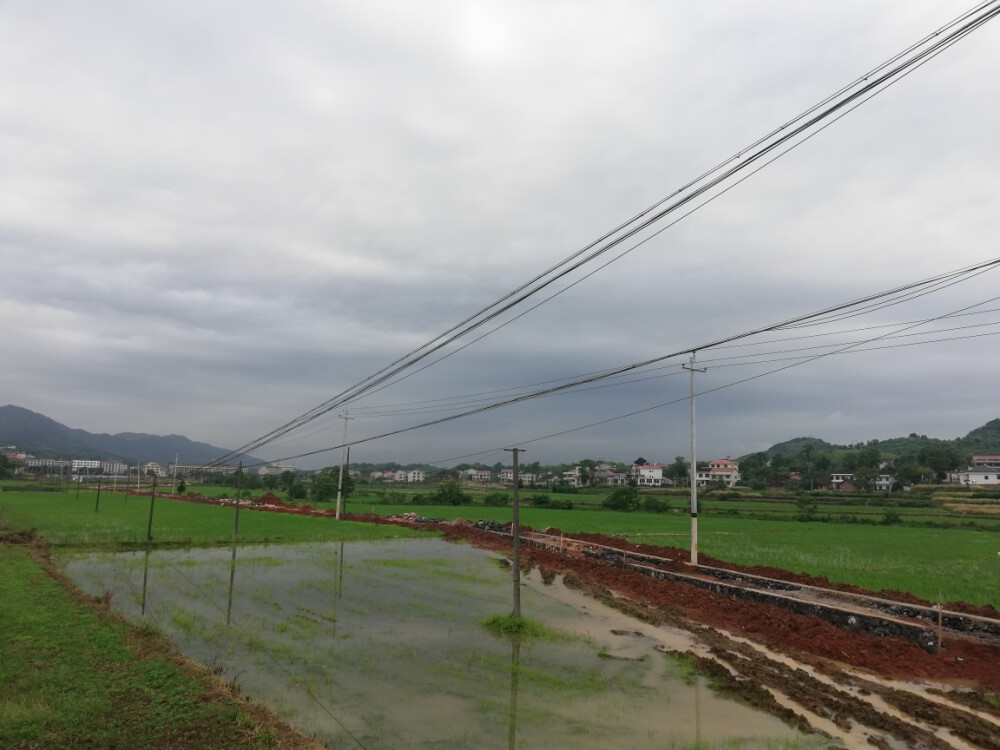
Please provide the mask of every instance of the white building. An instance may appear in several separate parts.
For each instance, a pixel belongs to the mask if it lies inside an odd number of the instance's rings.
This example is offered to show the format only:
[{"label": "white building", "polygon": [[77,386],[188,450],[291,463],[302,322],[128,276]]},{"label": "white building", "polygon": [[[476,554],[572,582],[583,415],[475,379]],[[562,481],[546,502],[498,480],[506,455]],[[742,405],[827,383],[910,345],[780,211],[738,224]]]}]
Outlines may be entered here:
[{"label": "white building", "polygon": [[71,465],[71,461],[48,458],[39,458],[32,456],[27,456],[23,459],[25,467],[33,472],[40,472],[50,474],[65,474]]},{"label": "white building", "polygon": [[986,468],[996,470],[1000,470],[1000,455],[973,455],[971,458],[971,468],[982,469]]},{"label": "white building", "polygon": [[636,485],[640,487],[659,487],[664,485],[663,471],[665,467],[659,464],[653,465],[640,465],[634,464],[630,469],[630,474]]},{"label": "white building", "polygon": [[401,481],[405,481],[409,483],[416,483],[425,481],[425,473],[423,470],[416,469],[406,472],[399,472],[397,478]]},{"label": "white building", "polygon": [[995,487],[1000,486],[1000,465],[996,468],[989,468],[985,466],[973,467],[954,473],[952,481],[963,485],[970,486]]},{"label": "white building", "polygon": [[274,463],[263,466],[258,469],[258,474],[262,476],[279,476],[286,471],[295,471],[294,467],[281,465],[280,463]]},{"label": "white building", "polygon": [[99,473],[101,466],[101,460],[90,460],[74,459],[71,466],[73,475],[82,473],[93,474]]}]

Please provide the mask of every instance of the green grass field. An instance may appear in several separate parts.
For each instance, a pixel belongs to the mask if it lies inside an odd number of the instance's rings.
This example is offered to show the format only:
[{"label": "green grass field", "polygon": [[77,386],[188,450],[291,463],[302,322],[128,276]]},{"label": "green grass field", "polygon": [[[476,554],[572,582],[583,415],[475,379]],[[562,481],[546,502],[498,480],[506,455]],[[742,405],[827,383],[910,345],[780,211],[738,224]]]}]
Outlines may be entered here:
[{"label": "green grass field", "polygon": [[[1000,609],[1000,532],[979,529],[891,526],[751,518],[729,515],[714,507],[699,517],[699,546],[702,553],[739,564],[768,565],[874,589],[899,589],[933,601],[963,600],[975,604],[990,604]],[[57,545],[132,545],[145,543],[150,498],[103,492],[98,513],[94,511],[96,495],[91,489],[80,494],[0,492],[0,526],[34,530]],[[552,526],[567,532],[585,531],[625,537],[634,541],[689,549],[690,520],[682,505],[667,513],[622,513],[577,506],[572,512],[527,506],[521,509],[521,523],[541,530]],[[242,509],[240,516],[240,541],[284,543],[398,537],[422,533],[398,528]],[[228,545],[232,537],[234,509],[157,498],[153,528],[154,544]],[[384,514],[413,512],[424,517],[511,520],[510,507],[385,505],[377,498],[351,498],[348,510]],[[858,511],[858,507],[844,506],[845,513]]]},{"label": "green grass field", "polygon": [[[0,632],[11,635],[0,642],[0,747],[279,747],[281,736],[254,723],[238,701],[204,701],[206,683],[164,658],[138,656],[134,645],[141,633],[107,613],[79,604],[31,558],[28,548],[0,543]],[[741,564],[768,565],[874,589],[899,589],[933,601],[963,601],[1000,607],[1000,533],[978,528],[944,528],[787,520],[730,515],[722,502],[699,518],[700,549],[704,554]],[[53,545],[112,549],[145,544],[150,498],[103,492],[97,512],[95,491],[69,492],[0,492],[0,532],[34,530]],[[611,512],[577,503],[574,510],[522,507],[521,523],[542,530],[552,526],[568,532],[592,532],[622,536],[634,541],[689,549],[690,520],[683,504],[672,502],[673,510],[660,514]],[[242,509],[240,516],[240,543],[285,543],[369,539],[422,535],[404,528]],[[157,498],[153,523],[153,545],[218,545],[232,542],[234,509]],[[349,511],[386,514],[412,512],[426,517],[511,520],[510,507],[386,505],[378,498],[351,498]],[[845,506],[845,514],[858,511],[857,506]]]},{"label": "green grass field", "polygon": [[[32,529],[55,545],[144,544],[147,536],[150,498],[103,491],[96,513],[96,491],[88,490],[81,493],[31,493],[9,492],[0,493],[0,521],[19,529]],[[411,535],[417,533],[402,529],[286,514],[248,511],[245,507],[240,511],[239,542],[301,542],[367,540]],[[226,507],[197,504],[157,497],[154,507],[152,534],[154,544],[214,545],[231,543],[235,510]]]},{"label": "green grass field", "polygon": [[133,648],[136,632],[115,618],[80,604],[32,560],[28,548],[0,544],[0,588],[3,592],[3,604],[0,608],[0,632],[5,633],[0,648],[0,748],[128,747],[135,748],[205,747],[222,748],[264,748],[274,746],[276,737],[254,721],[236,701],[205,700],[212,688],[205,678],[194,677],[170,659],[139,657]]},{"label": "green grass field", "polygon": [[[739,564],[765,565],[818,576],[875,590],[896,589],[933,601],[963,601],[1000,607],[1000,533],[992,531],[850,524],[785,520],[759,520],[721,515],[699,515],[699,550],[706,555]],[[631,541],[690,549],[690,517],[685,513],[627,513],[580,509],[565,511],[526,507],[521,509],[520,522],[541,531],[551,526],[566,532],[588,532],[627,537]],[[360,501],[351,504],[354,511],[386,514],[412,512],[430,518],[511,521],[513,509],[470,506],[390,506],[370,503],[366,508]]]}]

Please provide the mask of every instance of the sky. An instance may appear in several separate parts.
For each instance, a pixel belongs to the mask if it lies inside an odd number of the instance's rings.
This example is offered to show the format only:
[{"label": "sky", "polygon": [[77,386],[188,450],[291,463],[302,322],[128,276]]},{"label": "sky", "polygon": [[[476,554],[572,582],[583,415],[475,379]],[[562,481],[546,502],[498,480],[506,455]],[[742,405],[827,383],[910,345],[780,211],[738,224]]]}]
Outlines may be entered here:
[{"label": "sky", "polygon": [[[969,9],[966,2],[761,0],[755,3],[386,1],[172,2],[0,0],[0,403],[22,406],[87,432],[179,434],[226,448],[240,447],[324,402],[555,264]],[[338,463],[346,422],[353,462],[508,463],[503,447],[524,446],[522,461],[546,464],[590,458],[663,461],[690,454],[690,377],[677,357],[611,388],[613,381],[379,439],[368,438],[462,410],[455,397],[490,398],[687,349],[991,259],[998,254],[1000,22],[992,21],[765,168],[586,279],[581,271],[551,287],[565,292],[494,332],[397,384],[324,416],[254,452],[304,469]],[[698,351],[697,458],[736,457],[800,435],[848,444],[915,433],[953,439],[1000,415],[996,389],[1000,272],[992,271],[898,305],[817,328],[757,337],[757,347]],[[773,352],[898,334],[908,325],[908,339],[883,340],[790,367]]]}]

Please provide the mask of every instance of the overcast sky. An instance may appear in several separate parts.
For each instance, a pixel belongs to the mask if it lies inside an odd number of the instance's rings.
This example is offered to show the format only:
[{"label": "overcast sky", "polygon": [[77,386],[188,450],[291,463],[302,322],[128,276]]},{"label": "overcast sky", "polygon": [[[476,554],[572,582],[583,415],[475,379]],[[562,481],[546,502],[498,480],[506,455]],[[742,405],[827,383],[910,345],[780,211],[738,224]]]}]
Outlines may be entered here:
[{"label": "overcast sky", "polygon": [[[319,404],[537,274],[966,10],[968,0],[689,2],[343,2],[292,0],[280,3],[0,0],[0,404],[16,404],[88,432],[176,433],[232,449]],[[562,379],[680,350],[998,256],[1000,143],[1000,22],[995,20],[725,195],[552,301],[424,372],[352,406],[351,439],[404,427],[448,412],[399,413],[412,404]],[[918,345],[836,355],[715,391],[788,363],[761,364],[762,352],[813,345],[813,340],[759,346],[743,368],[720,360],[735,350],[699,353],[708,368],[698,381],[699,458],[738,456],[799,435],[846,443],[912,433],[953,439],[997,416],[998,302],[913,331],[941,330]],[[524,444],[526,461],[549,463],[587,458],[668,460],[688,453],[688,379],[677,359],[640,382],[565,394],[352,447],[352,461],[506,461],[502,446]],[[940,316],[1000,295],[998,271],[911,302],[825,328],[814,343],[848,342],[891,330],[846,334],[843,330]],[[343,421],[334,413],[256,454],[275,460],[340,443]],[[539,438],[662,404],[668,406],[556,437]],[[338,462],[336,451],[288,462],[307,467]]]}]

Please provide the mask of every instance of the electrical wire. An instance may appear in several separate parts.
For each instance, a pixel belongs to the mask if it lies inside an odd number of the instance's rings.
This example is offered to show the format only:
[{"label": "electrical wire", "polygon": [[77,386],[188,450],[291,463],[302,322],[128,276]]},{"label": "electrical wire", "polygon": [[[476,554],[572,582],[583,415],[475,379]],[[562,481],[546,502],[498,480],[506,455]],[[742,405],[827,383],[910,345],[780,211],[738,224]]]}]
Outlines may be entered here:
[{"label": "electrical wire", "polygon": [[866,101],[942,52],[1000,14],[996,0],[981,3],[837,92],[721,163],[698,178],[619,225],[599,238],[426,343],[312,409],[218,459],[219,463],[261,447],[372,390],[448,345],[499,316],[574,271],[718,187],[733,176],[804,135],[811,129],[856,102]]}]

